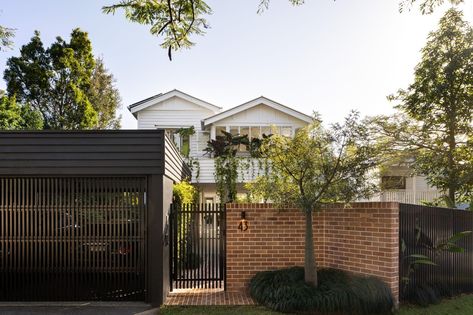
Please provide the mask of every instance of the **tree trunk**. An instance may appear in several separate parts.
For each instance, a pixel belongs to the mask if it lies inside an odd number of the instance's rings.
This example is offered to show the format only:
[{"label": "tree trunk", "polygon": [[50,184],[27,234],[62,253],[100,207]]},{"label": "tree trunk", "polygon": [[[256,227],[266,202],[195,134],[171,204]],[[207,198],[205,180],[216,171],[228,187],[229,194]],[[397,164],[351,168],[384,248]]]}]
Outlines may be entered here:
[{"label": "tree trunk", "polygon": [[312,210],[306,210],[305,213],[306,224],[305,239],[305,251],[304,268],[304,272],[305,282],[310,285],[317,287],[318,283],[317,274],[317,269],[315,256],[314,249],[313,226],[312,221]]}]

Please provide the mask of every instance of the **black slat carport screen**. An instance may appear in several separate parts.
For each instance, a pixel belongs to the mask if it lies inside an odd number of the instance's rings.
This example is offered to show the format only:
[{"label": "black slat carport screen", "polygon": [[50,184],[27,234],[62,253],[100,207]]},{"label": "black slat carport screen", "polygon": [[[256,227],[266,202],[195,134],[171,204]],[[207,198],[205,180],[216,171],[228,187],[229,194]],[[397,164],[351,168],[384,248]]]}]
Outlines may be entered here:
[{"label": "black slat carport screen", "polygon": [[145,300],[146,240],[145,229],[146,223],[145,208],[146,180],[142,177],[38,177],[34,178],[0,178],[0,280],[0,297],[5,301],[127,300]]},{"label": "black slat carport screen", "polygon": [[0,132],[0,301],[44,301],[137,300],[149,302],[154,305],[161,304],[166,293],[167,275],[163,273],[162,258],[168,249],[163,243],[162,234],[155,232],[164,230],[164,196],[167,201],[172,194],[172,182],[178,181],[189,173],[178,153],[162,130],[120,130],[116,131],[82,131]]}]

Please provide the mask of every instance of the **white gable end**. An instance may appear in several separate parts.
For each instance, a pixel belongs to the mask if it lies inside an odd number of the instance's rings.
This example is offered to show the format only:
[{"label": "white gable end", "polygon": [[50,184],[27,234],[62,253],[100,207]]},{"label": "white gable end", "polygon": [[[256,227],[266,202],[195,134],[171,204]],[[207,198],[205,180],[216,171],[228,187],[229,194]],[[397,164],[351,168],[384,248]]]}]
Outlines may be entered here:
[{"label": "white gable end", "polygon": [[197,130],[200,129],[201,124],[201,120],[215,113],[214,111],[202,107],[189,101],[176,96],[150,106],[138,112],[138,128],[141,129],[172,128],[186,128],[192,126]]},{"label": "white gable end", "polygon": [[293,126],[297,128],[306,126],[307,122],[301,120],[293,116],[280,111],[273,108],[264,104],[260,104],[240,112],[218,121],[214,122],[213,125],[218,126],[228,126],[232,125],[241,126],[248,125],[246,126],[257,125],[286,125]]}]

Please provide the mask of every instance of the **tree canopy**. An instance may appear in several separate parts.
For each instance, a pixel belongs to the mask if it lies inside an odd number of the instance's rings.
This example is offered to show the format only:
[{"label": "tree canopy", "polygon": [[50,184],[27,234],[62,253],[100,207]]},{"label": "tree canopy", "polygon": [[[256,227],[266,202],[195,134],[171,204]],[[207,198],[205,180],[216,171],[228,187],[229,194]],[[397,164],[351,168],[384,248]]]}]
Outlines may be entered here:
[{"label": "tree canopy", "polygon": [[419,9],[420,10],[422,14],[429,14],[433,13],[436,8],[441,5],[447,2],[453,4],[451,5],[456,5],[460,4],[464,2],[464,0],[404,0],[400,2],[399,9],[402,13],[405,9],[410,10],[413,6],[418,5]]},{"label": "tree canopy", "polygon": [[[324,204],[335,202],[347,203],[360,198],[367,197],[375,190],[375,185],[370,180],[369,171],[377,165],[377,159],[376,148],[370,143],[366,128],[360,123],[356,112],[348,116],[343,124],[335,124],[328,128],[323,127],[322,122],[316,118],[311,125],[298,131],[293,139],[279,135],[274,135],[264,140],[261,148],[263,156],[269,160],[270,170],[263,178],[265,185],[257,187],[256,193],[267,197],[280,206],[296,206],[305,212],[306,220],[305,259],[305,278],[307,283],[317,286],[317,276],[313,243],[312,218],[312,212],[320,210]],[[265,186],[269,191],[262,192]]]},{"label": "tree canopy", "polygon": [[107,72],[101,60],[96,61],[93,55],[92,46],[87,33],[77,29],[73,29],[69,43],[59,36],[49,48],[45,48],[40,37],[40,33],[36,31],[31,41],[20,49],[20,56],[8,59],[4,75],[7,85],[7,92],[10,97],[15,97],[19,103],[31,106],[33,110],[41,112],[45,129],[84,129],[107,128],[119,126],[115,113],[120,101],[118,92],[113,85],[113,76]]},{"label": "tree canopy", "polygon": [[15,34],[15,30],[14,29],[3,26],[0,25],[0,51],[3,51],[9,49],[13,46],[13,43],[12,38],[13,38]]},{"label": "tree canopy", "polygon": [[473,133],[473,31],[470,25],[464,21],[462,12],[451,8],[440,20],[439,29],[430,33],[426,46],[422,50],[422,59],[415,69],[414,82],[404,89],[389,98],[400,103],[396,107],[402,112],[394,117],[380,117],[376,118],[381,134],[387,137],[388,146],[413,157],[413,166],[418,173],[425,175],[430,184],[446,192],[449,206],[455,206],[458,201],[471,198],[473,155],[472,143]]},{"label": "tree canopy", "polygon": [[[194,44],[190,37],[194,35],[203,35],[209,27],[206,17],[212,13],[210,6],[203,0],[168,0],[164,1],[154,0],[122,0],[117,3],[112,5],[103,7],[102,11],[107,14],[114,14],[119,10],[124,10],[126,18],[132,22],[150,26],[150,33],[163,39],[160,45],[167,50],[169,59],[172,60],[172,51],[177,51],[183,48],[191,48]],[[258,12],[261,12],[268,8],[270,0],[259,0],[259,7]],[[294,5],[304,4],[304,0],[288,0]]]},{"label": "tree canopy", "polygon": [[17,103],[15,98],[13,97],[10,98],[4,95],[0,97],[0,130],[34,130],[43,128],[43,123],[41,115],[39,112],[35,111],[29,106],[23,106]]}]

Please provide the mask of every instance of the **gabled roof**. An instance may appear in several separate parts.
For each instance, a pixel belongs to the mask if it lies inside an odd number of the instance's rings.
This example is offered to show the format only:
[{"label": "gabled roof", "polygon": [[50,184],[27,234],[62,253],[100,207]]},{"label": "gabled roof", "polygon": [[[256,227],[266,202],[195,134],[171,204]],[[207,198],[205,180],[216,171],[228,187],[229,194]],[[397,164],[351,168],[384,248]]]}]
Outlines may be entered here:
[{"label": "gabled roof", "polygon": [[136,113],[146,108],[154,105],[161,102],[169,99],[173,97],[178,97],[185,100],[212,111],[217,111],[221,109],[221,107],[212,104],[207,102],[185,93],[176,89],[170,91],[165,93],[161,93],[140,101],[135,103],[128,106],[129,111],[136,117]]},{"label": "gabled roof", "polygon": [[314,119],[310,116],[295,110],[282,104],[278,103],[263,96],[257,98],[232,108],[209,117],[203,120],[204,127],[224,119],[231,116],[239,113],[261,104],[265,105],[301,120],[311,124]]}]

